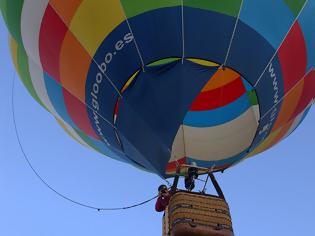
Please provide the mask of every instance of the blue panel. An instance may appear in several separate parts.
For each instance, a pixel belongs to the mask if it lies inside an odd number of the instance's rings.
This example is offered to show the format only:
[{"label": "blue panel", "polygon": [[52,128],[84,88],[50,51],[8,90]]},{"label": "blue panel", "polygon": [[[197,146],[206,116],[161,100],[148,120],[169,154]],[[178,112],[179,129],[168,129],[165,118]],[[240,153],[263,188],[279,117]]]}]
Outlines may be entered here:
[{"label": "blue panel", "polygon": [[227,66],[237,71],[246,79],[252,84],[254,85],[257,80],[271,59],[275,52],[275,49],[260,35],[255,31],[247,26],[243,23],[239,22],[227,62]]},{"label": "blue panel", "polygon": [[[105,155],[116,160],[124,162],[129,164],[133,164],[123,153],[112,150],[106,145],[102,142],[98,140],[92,138],[86,135],[85,134],[83,139],[83,137],[81,137],[83,140],[87,138],[88,142],[92,143],[94,147],[95,148],[100,152]],[[81,135],[81,131],[76,130],[77,133],[80,137]]]},{"label": "blue panel", "polygon": [[[116,102],[119,96],[110,83],[106,78],[104,74],[100,72],[97,65],[93,62],[90,66],[88,77],[86,83],[86,87],[85,89],[86,93],[86,97],[85,101],[88,105],[99,113],[103,118],[112,123],[113,123],[113,116]],[[93,111],[90,109],[88,109],[88,114],[92,117],[91,123],[94,124],[95,122],[92,116]],[[101,117],[100,120],[105,122]],[[127,76],[126,80],[129,78]]]},{"label": "blue panel", "polygon": [[282,77],[281,68],[278,58],[279,57],[275,57],[268,67],[261,79],[256,88],[256,93],[258,97],[261,117],[264,117],[259,122],[256,135],[252,145],[251,150],[259,145],[270,133],[273,127],[281,109],[282,101],[284,94],[284,85]]},{"label": "blue panel", "polygon": [[44,78],[45,84],[49,98],[53,106],[56,111],[64,121],[72,127],[77,129],[77,127],[72,120],[67,111],[66,107],[64,103],[64,99],[63,95],[62,88],[59,83],[58,83],[51,77],[45,72],[44,73]]},{"label": "blue panel", "polygon": [[121,148],[114,132],[114,130],[111,124],[113,123],[113,116],[115,104],[118,96],[117,94],[105,77],[98,69],[97,65],[93,62],[90,67],[89,74],[86,85],[86,104],[89,104],[90,108],[87,108],[87,113],[92,127],[95,132],[105,144],[110,144],[112,148],[116,149],[121,150]]},{"label": "blue panel", "polygon": [[282,0],[244,0],[240,18],[242,21],[261,34],[273,47],[273,48],[277,49],[287,33],[294,20],[294,16],[289,8],[286,3]]},{"label": "blue panel", "polygon": [[[124,152],[128,154],[128,159],[135,165],[137,165],[147,170],[148,171],[159,174],[160,171],[154,166],[152,164],[149,160],[132,145],[124,136],[123,134],[119,133],[119,135],[123,144],[124,144]],[[150,138],[151,140],[155,138],[155,137],[151,135],[146,138]],[[157,153],[158,155],[164,153]],[[162,176],[162,173],[159,175]],[[159,140],[155,140],[153,141],[157,141]]]},{"label": "blue panel", "polygon": [[186,115],[184,121],[184,125],[195,127],[210,127],[220,125],[226,123],[235,119],[248,110],[251,106],[246,93],[240,97],[240,98],[225,106],[216,109],[205,111],[189,111]]},{"label": "blue panel", "polygon": [[254,90],[253,89],[253,87],[246,79],[242,78],[242,81],[244,85],[247,92],[250,91]]},{"label": "blue panel", "polygon": [[[195,64],[189,61],[184,61],[184,65],[180,61],[161,66],[148,67],[145,73],[140,73],[137,78],[124,93],[124,98],[121,102],[118,115],[117,126],[120,132],[144,158],[148,160],[155,169],[163,176],[167,164],[170,158],[170,151],[174,139],[179,127],[183,122],[184,117],[188,110],[191,104],[204,86],[216,71],[217,67],[206,67]],[[124,140],[123,143],[127,155],[130,156],[127,149]],[[139,163],[145,166],[145,164],[139,159]]]},{"label": "blue panel", "polygon": [[[152,171],[162,174],[170,156],[170,149],[179,126],[182,122],[192,101],[211,76],[215,68],[211,69],[185,61],[184,66],[179,62],[175,62],[162,66],[146,67],[146,73],[140,73],[136,79],[123,95],[119,110],[117,125],[122,139],[123,147],[132,161]],[[236,32],[226,66],[240,72],[249,83],[245,83],[247,91],[252,89],[250,84],[254,85],[275,52],[275,44],[277,46],[294,19],[287,5],[277,0],[276,2],[270,1],[246,0]],[[113,122],[113,116],[118,94],[106,79],[101,71],[105,72],[120,90],[131,75],[141,68],[141,62],[132,36],[125,21],[110,33],[98,49],[94,57],[98,64],[104,65],[100,70],[95,63],[91,64],[86,84],[86,103],[90,105],[109,121]],[[181,7],[171,7],[154,10],[129,19],[129,21],[145,64],[165,58],[182,56]],[[235,18],[218,13],[194,8],[185,7],[185,56],[199,58],[222,63],[225,57],[235,22]],[[266,73],[256,88],[260,107],[263,113],[274,104],[275,89],[274,82]],[[88,110],[89,118],[94,129],[98,134],[103,133],[107,141],[116,148],[120,148],[111,126],[99,117],[95,117],[92,110]],[[268,133],[273,125],[274,117],[261,121],[260,129],[264,131],[255,138],[254,146],[261,141]],[[277,93],[281,98],[283,89],[282,77],[278,61],[274,61],[274,69],[277,74]],[[246,111],[250,105],[246,95],[246,106],[239,105],[240,111]],[[234,118],[226,114],[221,114],[227,120]],[[97,78],[101,73],[102,79],[97,82]],[[254,10],[263,9],[263,14]],[[278,110],[273,116],[278,116]],[[236,118],[240,114],[233,114]],[[268,128],[266,133],[266,124]]]},{"label": "blue panel", "polygon": [[236,19],[232,17],[222,14],[215,12],[192,8],[184,7],[185,45],[185,57],[200,58],[209,60],[214,61],[220,64],[224,62],[234,27]]},{"label": "blue panel", "polygon": [[267,114],[264,118],[260,120],[256,135],[254,140],[252,144],[250,149],[251,151],[257,147],[262,141],[267,138],[271,131],[274,125],[280,110],[281,110],[281,108],[282,102],[281,102],[278,104],[271,110]]},{"label": "blue panel", "polygon": [[[137,50],[135,46],[134,39],[128,27],[127,23],[123,22],[110,33],[104,40],[98,49],[94,56],[94,60],[101,66],[102,70],[114,83],[119,89],[121,89],[129,77],[142,66]],[[93,70],[89,72],[89,82],[92,78],[93,82],[97,73],[101,70],[96,68],[98,70]],[[102,83],[108,83],[106,80]],[[141,23],[145,22],[145,18]]]},{"label": "blue panel", "polygon": [[100,117],[98,113],[90,109],[87,109],[89,120],[90,118],[91,124],[95,132],[100,138],[104,144],[105,145],[109,145],[112,149],[114,152],[116,148],[118,152],[122,151],[122,148],[118,140],[114,131],[114,129],[111,124],[110,124],[102,118]]},{"label": "blue panel", "polygon": [[307,71],[311,70],[310,69],[315,67],[315,16],[314,18],[315,1],[308,1],[308,2],[300,16],[298,21],[302,29],[304,35],[304,39],[306,43],[307,51],[307,60],[308,58],[307,65]]},{"label": "blue panel", "polygon": [[136,41],[138,45],[145,64],[158,60],[162,58],[171,57],[182,57],[182,34],[181,29],[182,25],[181,20],[181,7],[169,7],[165,8],[159,9],[144,13],[136,17],[130,18],[129,22],[133,31]]},{"label": "blue panel", "polygon": [[276,56],[270,64],[264,73],[259,82],[256,86],[256,93],[259,99],[260,112],[262,116],[276,103],[280,101],[280,100],[284,95],[284,83],[282,75],[281,66],[278,57]]},{"label": "blue panel", "polygon": [[114,83],[118,90],[120,90],[132,74],[142,66],[134,44],[133,38],[126,23],[122,23],[106,38],[98,49],[93,59],[98,63],[93,62],[91,63],[86,83],[86,103],[96,111],[89,109],[87,110],[91,125],[96,133],[105,143],[109,143],[113,149],[119,152],[122,148],[117,138],[113,128],[109,123],[113,124],[113,117],[116,103],[119,95],[110,82],[109,79]]}]

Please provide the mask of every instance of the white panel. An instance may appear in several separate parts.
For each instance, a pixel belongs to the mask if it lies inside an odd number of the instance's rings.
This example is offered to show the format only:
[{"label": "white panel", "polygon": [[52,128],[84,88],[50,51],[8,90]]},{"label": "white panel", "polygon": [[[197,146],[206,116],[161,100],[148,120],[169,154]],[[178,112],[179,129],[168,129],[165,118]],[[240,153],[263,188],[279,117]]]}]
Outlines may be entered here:
[{"label": "white panel", "polygon": [[29,65],[29,70],[31,78],[32,83],[35,91],[36,91],[36,93],[40,99],[49,111],[51,113],[55,116],[58,117],[58,115],[56,111],[54,110],[53,105],[52,105],[48,96],[47,92],[43,75],[43,69],[36,64],[35,63],[32,59],[29,59],[28,63]]},{"label": "white panel", "polygon": [[38,96],[50,113],[63,123],[65,127],[67,132],[73,136],[75,140],[86,147],[91,148],[87,143],[85,143],[72,127],[63,121],[52,105],[48,96],[43,76],[43,70],[41,66],[40,56],[39,51],[39,40],[41,24],[44,14],[50,0],[24,0],[24,3],[21,16],[21,31],[23,43],[25,49],[29,58],[29,70],[33,86]]},{"label": "white panel", "polygon": [[87,147],[89,147],[90,146],[81,139],[81,138],[72,127],[62,120],[62,119],[56,111],[50,101],[45,85],[45,83],[43,75],[43,70],[37,65],[36,65],[32,59],[29,59],[29,70],[33,86],[39,98],[43,103],[50,113],[64,124],[66,131],[70,133],[75,139],[77,141],[81,144]]},{"label": "white panel", "polygon": [[174,142],[172,146],[172,150],[171,157],[170,161],[174,161],[182,158],[185,157],[185,150],[184,141],[183,126],[181,125],[176,135]]},{"label": "white panel", "polygon": [[47,7],[49,0],[24,0],[24,3],[21,16],[21,31],[24,47],[29,57],[31,57],[37,65],[41,65],[39,53],[39,38],[40,28],[43,16]]},{"label": "white panel", "polygon": [[65,126],[63,127],[61,126],[65,131],[66,132],[74,139],[79,143],[84,146],[90,149],[95,150],[85,142],[76,132],[72,127],[65,122],[63,120],[59,119],[59,122],[63,122],[61,123]]},{"label": "white panel", "polygon": [[252,108],[250,108],[238,118],[225,124],[213,127],[200,128],[184,126],[185,142],[185,147],[186,155],[197,160],[211,161],[218,160],[222,160],[236,155],[242,152],[252,144],[258,125],[255,113]]},{"label": "white panel", "polygon": [[258,123],[258,122],[260,118],[260,113],[259,106],[258,105],[254,105],[253,107],[252,105],[252,110],[254,113],[257,123]]}]

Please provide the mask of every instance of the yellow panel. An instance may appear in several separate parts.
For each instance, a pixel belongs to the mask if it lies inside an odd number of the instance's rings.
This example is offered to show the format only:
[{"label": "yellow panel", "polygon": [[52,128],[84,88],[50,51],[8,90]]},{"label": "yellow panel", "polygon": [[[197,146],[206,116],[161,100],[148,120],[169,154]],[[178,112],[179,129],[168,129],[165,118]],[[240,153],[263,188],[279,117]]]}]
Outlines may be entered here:
[{"label": "yellow panel", "polygon": [[63,122],[64,121],[60,120],[56,117],[55,118],[58,123],[69,136],[73,139],[79,143],[83,145],[78,139],[75,139],[77,138],[73,136],[70,132],[70,130],[69,132],[66,126]]},{"label": "yellow panel", "polygon": [[11,37],[10,38],[10,48],[13,61],[15,67],[18,71],[17,53],[18,46],[15,40]]},{"label": "yellow panel", "polygon": [[131,76],[121,90],[121,92],[124,92],[129,86],[139,73],[139,70]]},{"label": "yellow panel", "polygon": [[82,44],[85,49],[87,50],[91,57],[93,57],[97,49],[110,32],[114,29],[121,23],[125,20],[125,16],[121,6],[119,0],[85,0],[80,6],[77,11],[71,22],[70,29]]},{"label": "yellow panel", "polygon": [[213,62],[201,59],[190,59],[188,58],[187,60],[194,62],[194,63],[206,66],[212,67],[219,66],[218,64]]},{"label": "yellow panel", "polygon": [[250,153],[249,154],[247,157],[251,157],[260,153],[264,151],[270,147],[274,141],[278,136],[281,131],[281,128],[275,131],[270,134],[269,135],[261,144]]},{"label": "yellow panel", "polygon": [[80,144],[92,150],[97,151],[99,151],[95,149],[88,145],[87,143],[83,142],[82,142],[73,135],[71,133],[68,129],[64,122],[56,117],[55,118],[58,123],[70,137],[76,141]]},{"label": "yellow panel", "polygon": [[285,138],[291,128],[294,123],[294,119],[291,119],[291,120],[286,123],[286,124],[282,126],[281,131],[278,136],[277,138],[272,145],[272,146],[276,144],[282,140],[284,138]]}]

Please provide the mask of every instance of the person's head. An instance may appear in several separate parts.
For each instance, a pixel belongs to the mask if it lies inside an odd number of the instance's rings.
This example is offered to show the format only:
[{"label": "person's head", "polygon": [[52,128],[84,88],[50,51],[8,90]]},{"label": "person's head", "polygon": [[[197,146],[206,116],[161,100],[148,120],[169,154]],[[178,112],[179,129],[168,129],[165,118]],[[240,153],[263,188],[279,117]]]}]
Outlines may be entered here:
[{"label": "person's head", "polygon": [[160,185],[158,188],[158,192],[161,193],[165,193],[169,190],[168,189],[166,185]]}]

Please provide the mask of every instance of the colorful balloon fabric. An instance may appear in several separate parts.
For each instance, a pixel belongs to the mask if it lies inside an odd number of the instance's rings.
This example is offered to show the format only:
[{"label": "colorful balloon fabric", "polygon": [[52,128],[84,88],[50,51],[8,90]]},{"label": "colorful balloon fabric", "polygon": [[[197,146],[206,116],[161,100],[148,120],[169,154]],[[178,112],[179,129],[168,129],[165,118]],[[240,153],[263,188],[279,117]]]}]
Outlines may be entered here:
[{"label": "colorful balloon fabric", "polygon": [[178,163],[195,164],[218,171],[226,169],[249,157],[264,151],[289,135],[300,124],[310,108],[315,97],[315,0],[210,0],[23,0],[0,0],[2,14],[11,35],[11,47],[13,60],[23,83],[35,100],[51,113],[68,134],[80,143],[105,155],[165,177],[173,175]]}]

